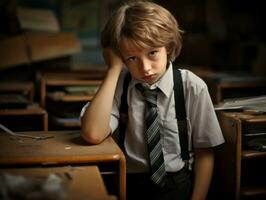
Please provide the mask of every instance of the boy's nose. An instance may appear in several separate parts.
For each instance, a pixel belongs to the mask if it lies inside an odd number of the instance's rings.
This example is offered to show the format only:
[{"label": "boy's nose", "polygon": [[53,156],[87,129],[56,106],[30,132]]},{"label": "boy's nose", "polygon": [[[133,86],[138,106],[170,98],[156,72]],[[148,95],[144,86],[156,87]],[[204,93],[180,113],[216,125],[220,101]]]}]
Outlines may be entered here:
[{"label": "boy's nose", "polygon": [[145,60],[141,60],[141,68],[144,73],[148,73],[150,71],[151,67],[151,63],[144,59]]}]

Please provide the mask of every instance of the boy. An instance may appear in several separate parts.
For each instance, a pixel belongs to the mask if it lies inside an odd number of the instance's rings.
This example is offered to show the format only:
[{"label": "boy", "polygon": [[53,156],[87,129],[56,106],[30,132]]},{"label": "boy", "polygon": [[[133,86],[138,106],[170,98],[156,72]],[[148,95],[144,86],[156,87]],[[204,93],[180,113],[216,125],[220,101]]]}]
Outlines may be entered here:
[{"label": "boy", "polygon": [[[190,175],[190,171],[186,166],[185,161],[181,159],[180,150],[178,128],[176,117],[173,84],[172,63],[179,54],[182,45],[181,32],[175,19],[166,9],[152,2],[137,1],[126,3],[119,8],[108,21],[102,33],[103,56],[108,67],[106,76],[100,88],[89,106],[85,106],[81,113],[82,119],[82,137],[91,144],[98,144],[115,131],[119,124],[119,109],[126,71],[130,72],[132,78],[129,84],[127,96],[128,112],[128,119],[124,142],[124,151],[127,161],[127,199],[189,199],[193,200],[206,198],[211,180],[214,161],[214,154],[212,148],[223,143],[224,141],[211,101],[206,84],[198,77],[188,70],[181,70],[183,84],[187,122],[189,149],[191,155],[190,164],[194,161],[193,168],[193,182]],[[156,108],[148,114],[145,92],[148,89],[157,89],[155,100]],[[159,138],[159,142],[155,144],[159,156],[152,157],[150,142],[146,142],[150,130],[160,133],[153,138]],[[144,117],[154,113],[156,124],[151,128],[147,128],[149,120]],[[154,175],[153,166],[150,162],[151,160],[157,163],[156,157],[161,158],[156,170],[159,174]]]}]

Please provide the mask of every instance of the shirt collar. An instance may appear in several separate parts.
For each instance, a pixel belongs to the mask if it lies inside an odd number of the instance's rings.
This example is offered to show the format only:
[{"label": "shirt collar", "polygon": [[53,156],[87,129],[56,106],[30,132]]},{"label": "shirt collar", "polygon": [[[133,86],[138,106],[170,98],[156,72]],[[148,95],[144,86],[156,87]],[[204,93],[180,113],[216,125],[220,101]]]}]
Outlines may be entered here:
[{"label": "shirt collar", "polygon": [[170,62],[168,67],[165,73],[158,82],[156,82],[157,85],[162,92],[168,97],[169,97],[171,92],[172,92],[173,88],[173,71],[172,67],[173,67],[171,62]]},{"label": "shirt collar", "polygon": [[[163,76],[155,83],[149,88],[153,89],[157,87],[163,92],[163,94],[169,97],[171,92],[172,92],[173,88],[173,71],[172,67],[173,67],[171,62],[169,62],[168,68],[166,70]],[[141,83],[133,78],[129,85],[129,89],[132,89],[136,84]]]}]

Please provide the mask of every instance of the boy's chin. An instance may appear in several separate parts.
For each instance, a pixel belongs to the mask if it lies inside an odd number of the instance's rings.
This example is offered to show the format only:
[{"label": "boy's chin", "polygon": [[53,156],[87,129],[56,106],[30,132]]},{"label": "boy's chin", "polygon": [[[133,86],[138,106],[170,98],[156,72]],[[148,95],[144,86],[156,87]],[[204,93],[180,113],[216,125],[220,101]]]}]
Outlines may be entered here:
[{"label": "boy's chin", "polygon": [[159,82],[157,81],[161,78],[157,78],[153,80],[149,80],[143,81],[143,82],[149,85],[153,85],[154,83]]}]

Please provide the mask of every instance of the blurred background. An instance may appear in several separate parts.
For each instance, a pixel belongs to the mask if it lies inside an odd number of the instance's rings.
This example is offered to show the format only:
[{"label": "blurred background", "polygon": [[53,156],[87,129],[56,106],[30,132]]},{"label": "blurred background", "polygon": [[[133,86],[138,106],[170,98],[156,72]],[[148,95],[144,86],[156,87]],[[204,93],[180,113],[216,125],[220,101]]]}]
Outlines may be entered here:
[{"label": "blurred background", "polygon": [[[264,25],[265,13],[263,10],[262,1],[258,0],[236,0],[232,1],[226,0],[181,0],[177,1],[171,0],[166,1],[160,0],[155,1],[171,11],[178,21],[181,27],[185,31],[184,38],[184,46],[181,55],[176,61],[177,64],[182,66],[197,66],[206,67],[217,70],[236,71],[246,71],[258,74],[265,73],[264,59],[265,51],[265,29]],[[10,63],[2,61],[9,57],[2,57],[4,49],[2,47],[0,54],[1,58],[0,65],[1,75],[15,68],[20,65],[28,65],[35,69],[47,61],[51,61],[51,57],[56,61],[60,61],[66,67],[74,69],[84,69],[104,67],[100,49],[99,40],[100,32],[107,19],[114,9],[123,1],[118,0],[17,0],[1,0],[0,7],[0,44],[4,42],[12,37],[19,36],[34,32],[57,33],[71,32],[75,34],[80,44],[80,51],[75,45],[72,52],[67,52],[67,59],[63,52],[54,52],[59,55],[52,55],[48,58],[44,57],[36,59],[32,62],[26,62],[19,61]],[[55,41],[50,45],[57,45]],[[58,45],[60,45],[60,39],[58,39]],[[19,71],[24,68],[19,67]],[[51,66],[51,62],[47,64]]]}]

